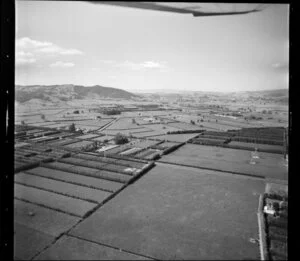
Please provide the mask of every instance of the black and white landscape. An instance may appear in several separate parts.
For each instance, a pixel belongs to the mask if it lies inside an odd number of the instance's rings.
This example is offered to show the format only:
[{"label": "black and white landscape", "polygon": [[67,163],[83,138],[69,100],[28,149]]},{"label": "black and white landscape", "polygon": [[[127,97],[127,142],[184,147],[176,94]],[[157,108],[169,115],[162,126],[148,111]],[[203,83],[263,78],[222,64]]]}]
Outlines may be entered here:
[{"label": "black and white landscape", "polygon": [[20,1],[16,2],[15,120],[14,256],[16,260],[268,260],[287,260],[289,105],[288,59],[289,47],[289,6],[285,4],[234,4],[200,3],[122,2]]}]

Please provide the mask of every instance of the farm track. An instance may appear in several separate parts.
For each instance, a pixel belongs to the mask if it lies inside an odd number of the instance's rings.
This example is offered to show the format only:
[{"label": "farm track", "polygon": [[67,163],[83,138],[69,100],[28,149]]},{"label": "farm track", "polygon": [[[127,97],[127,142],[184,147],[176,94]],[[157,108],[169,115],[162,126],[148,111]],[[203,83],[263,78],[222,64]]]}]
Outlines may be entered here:
[{"label": "farm track", "polygon": [[117,118],[115,119],[103,126],[96,130],[95,131],[97,132],[105,130],[107,128],[111,125],[119,120],[119,118]]}]

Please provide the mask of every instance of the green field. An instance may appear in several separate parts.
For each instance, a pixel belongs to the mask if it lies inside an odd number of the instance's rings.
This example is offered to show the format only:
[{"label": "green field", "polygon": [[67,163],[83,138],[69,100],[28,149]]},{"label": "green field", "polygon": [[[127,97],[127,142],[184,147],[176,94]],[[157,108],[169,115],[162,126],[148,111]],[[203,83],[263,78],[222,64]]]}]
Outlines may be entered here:
[{"label": "green field", "polygon": [[200,134],[168,134],[166,135],[161,135],[150,138],[150,139],[154,139],[170,141],[179,142],[186,142],[191,139],[198,136]]},{"label": "green field", "polygon": [[88,145],[90,145],[94,143],[90,141],[80,141],[82,142],[71,143],[73,144],[68,144],[63,147],[65,147],[73,149],[79,149]]},{"label": "green field", "polygon": [[259,153],[259,158],[251,161],[256,163],[254,164],[250,164],[252,157],[251,151],[225,148],[215,147],[201,145],[187,144],[168,155],[164,155],[159,161],[191,166],[199,168],[204,168],[230,172],[256,176],[280,179],[287,179],[287,168],[284,164],[285,162],[282,155],[262,152]]},{"label": "green field", "polygon": [[49,191],[59,194],[65,195],[70,197],[79,199],[84,200],[95,203],[100,203],[106,199],[111,193],[98,190],[86,187],[56,180],[38,176],[24,173],[21,173],[15,176],[15,183],[16,183]]},{"label": "green field", "polygon": [[[56,211],[30,203],[15,199],[14,202],[14,221],[29,228],[48,234],[52,236],[56,237],[67,230],[68,230],[78,222],[80,218],[68,215],[64,213]],[[31,212],[36,214],[33,217],[27,214]]]},{"label": "green field", "polygon": [[96,204],[83,200],[77,199],[59,194],[39,189],[18,184],[15,184],[15,198],[46,207],[55,210],[68,214],[73,215],[78,217],[82,217],[89,211],[96,207]]},{"label": "green field", "polygon": [[236,177],[208,170],[196,170],[174,166],[157,166],[132,185],[124,190],[72,230],[69,234],[90,241],[125,249],[131,252],[152,257],[161,260],[181,260],[185,259],[190,260],[225,259],[229,260],[238,259],[255,260],[259,259],[259,246],[250,242],[250,238],[256,238],[258,233],[257,215],[256,214],[259,194],[264,190],[264,181],[257,180],[240,176]]},{"label": "green field", "polygon": [[63,181],[75,184],[92,188],[94,188],[107,191],[114,192],[120,189],[123,185],[122,183],[115,182],[97,178],[80,175],[75,173],[50,169],[43,167],[39,167],[26,171],[26,173],[28,173],[33,174],[39,176],[45,177],[51,179]]}]

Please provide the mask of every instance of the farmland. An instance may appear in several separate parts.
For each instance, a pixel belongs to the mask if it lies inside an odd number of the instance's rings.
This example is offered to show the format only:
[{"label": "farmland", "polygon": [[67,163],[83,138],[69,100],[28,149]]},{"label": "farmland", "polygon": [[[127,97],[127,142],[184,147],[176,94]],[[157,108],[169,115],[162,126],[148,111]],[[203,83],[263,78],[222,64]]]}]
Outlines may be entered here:
[{"label": "farmland", "polygon": [[[234,173],[279,179],[287,179],[287,169],[284,164],[284,160],[281,155],[263,152],[259,153],[259,158],[251,161],[252,155],[250,151],[239,150],[233,149],[190,144],[186,144],[171,154],[163,156],[159,161],[166,162],[175,162],[179,164],[200,168],[212,169],[226,171]],[[253,164],[250,162],[256,162]]]},{"label": "farmland", "polygon": [[[15,142],[15,217],[16,245],[15,258],[28,260],[63,259],[125,259],[144,260],[150,259],[259,259],[257,208],[259,195],[263,193],[264,187],[268,179],[287,182],[288,161],[283,157],[287,150],[284,135],[287,124],[287,107],[271,104],[254,108],[246,102],[237,104],[207,98],[198,102],[198,95],[193,96],[194,102],[185,102],[183,98],[171,98],[166,94],[156,98],[146,96],[132,100],[104,99],[75,99],[53,106],[32,100],[26,103],[19,103],[16,109]],[[276,240],[270,247],[272,251],[280,249],[281,245],[275,245],[281,231],[274,231],[271,225],[270,234],[276,234]],[[110,110],[120,110],[117,114],[107,115]],[[27,238],[33,242],[33,246],[29,245]]]},{"label": "farmland", "polygon": [[[188,168],[179,168],[175,166],[157,166],[133,185],[121,193],[102,208],[70,232],[71,236],[83,238],[93,242],[99,242],[140,254],[158,259],[181,259],[184,257],[188,259],[230,259],[241,258],[258,259],[259,251],[257,247],[249,242],[249,238],[256,237],[258,228],[256,215],[257,201],[258,196],[264,187],[263,181],[238,178],[233,178],[229,176],[217,175],[213,171],[199,170],[192,170]],[[96,226],[100,228],[96,231],[92,228]],[[236,216],[236,208],[240,210]]]}]

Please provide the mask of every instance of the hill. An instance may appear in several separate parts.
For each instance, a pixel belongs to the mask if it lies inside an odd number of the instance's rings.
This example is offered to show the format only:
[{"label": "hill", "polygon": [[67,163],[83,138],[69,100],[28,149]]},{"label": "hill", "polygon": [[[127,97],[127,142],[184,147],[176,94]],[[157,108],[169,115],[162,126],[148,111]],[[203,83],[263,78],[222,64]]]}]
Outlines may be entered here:
[{"label": "hill", "polygon": [[30,85],[26,86],[22,85],[16,85],[15,88],[16,97],[16,101],[21,102],[26,102],[32,99],[39,99],[45,101],[55,102],[56,101],[69,101],[75,99],[96,98],[94,99],[101,98],[124,99],[131,99],[138,98],[139,96],[121,89],[109,87],[105,87],[98,85],[88,87],[77,85],[68,84],[66,85]]},{"label": "hill", "polygon": [[277,98],[288,97],[289,91],[288,89],[273,89],[275,90],[271,90],[253,91],[249,91],[245,93],[249,93],[248,94],[253,96],[257,95],[261,95],[267,98]]}]

